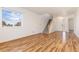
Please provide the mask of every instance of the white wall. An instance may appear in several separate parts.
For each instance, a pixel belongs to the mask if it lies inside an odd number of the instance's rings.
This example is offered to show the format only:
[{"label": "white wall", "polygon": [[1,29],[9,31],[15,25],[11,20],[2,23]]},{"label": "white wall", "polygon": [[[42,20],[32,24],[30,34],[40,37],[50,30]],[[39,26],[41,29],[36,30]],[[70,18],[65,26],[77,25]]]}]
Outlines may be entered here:
[{"label": "white wall", "polygon": [[8,8],[12,10],[21,12],[23,14],[22,25],[21,27],[6,27],[0,28],[0,42],[8,41],[11,40],[23,37],[35,34],[40,33],[42,32],[45,26],[44,24],[47,24],[45,22],[46,20],[45,19],[43,20],[41,15],[39,15],[30,11],[25,8]]},{"label": "white wall", "polygon": [[75,16],[71,17],[70,17],[68,21],[69,26],[69,30],[74,30],[74,19],[75,21],[74,17]]},{"label": "white wall", "polygon": [[74,32],[79,38],[79,11],[78,9],[74,22]]},{"label": "white wall", "polygon": [[[50,26],[49,33],[57,31],[64,31],[68,32],[68,18],[66,17],[59,16],[54,18],[53,19]],[[62,25],[63,25],[63,26],[62,27]]]}]

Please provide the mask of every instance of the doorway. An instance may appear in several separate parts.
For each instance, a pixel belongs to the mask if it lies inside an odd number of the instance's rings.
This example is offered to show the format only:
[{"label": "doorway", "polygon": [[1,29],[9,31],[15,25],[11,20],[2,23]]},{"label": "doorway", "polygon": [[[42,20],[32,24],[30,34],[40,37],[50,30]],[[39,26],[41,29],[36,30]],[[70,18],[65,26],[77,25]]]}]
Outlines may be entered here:
[{"label": "doorway", "polygon": [[49,29],[52,19],[49,19],[49,20],[43,31],[43,33],[48,34],[49,33]]}]

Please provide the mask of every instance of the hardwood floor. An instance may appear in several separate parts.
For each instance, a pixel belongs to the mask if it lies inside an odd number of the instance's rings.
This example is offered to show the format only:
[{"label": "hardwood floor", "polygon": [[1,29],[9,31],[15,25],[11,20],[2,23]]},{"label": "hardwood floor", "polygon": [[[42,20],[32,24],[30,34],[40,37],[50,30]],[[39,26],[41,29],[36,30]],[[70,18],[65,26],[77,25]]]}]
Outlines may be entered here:
[{"label": "hardwood floor", "polygon": [[68,38],[66,43],[62,43],[61,32],[53,32],[55,33],[47,34],[38,34],[26,37],[15,40],[2,43],[0,43],[0,51],[3,52],[22,52],[20,51],[25,52],[79,52],[79,38],[77,37],[76,36],[74,33],[70,32],[69,34],[69,38]]}]

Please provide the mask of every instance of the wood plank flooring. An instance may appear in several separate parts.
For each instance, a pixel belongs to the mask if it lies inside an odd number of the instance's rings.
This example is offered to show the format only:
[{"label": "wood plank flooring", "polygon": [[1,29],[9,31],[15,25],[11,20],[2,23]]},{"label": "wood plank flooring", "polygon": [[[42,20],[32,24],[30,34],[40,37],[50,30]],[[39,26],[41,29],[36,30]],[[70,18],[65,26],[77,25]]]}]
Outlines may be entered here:
[{"label": "wood plank flooring", "polygon": [[53,32],[55,33],[47,34],[38,34],[26,37],[15,40],[2,43],[0,43],[0,51],[3,52],[79,52],[79,38],[77,37],[76,36],[74,33],[70,32],[69,34],[69,38],[68,38],[66,43],[62,43],[62,39],[60,33],[62,32]]}]

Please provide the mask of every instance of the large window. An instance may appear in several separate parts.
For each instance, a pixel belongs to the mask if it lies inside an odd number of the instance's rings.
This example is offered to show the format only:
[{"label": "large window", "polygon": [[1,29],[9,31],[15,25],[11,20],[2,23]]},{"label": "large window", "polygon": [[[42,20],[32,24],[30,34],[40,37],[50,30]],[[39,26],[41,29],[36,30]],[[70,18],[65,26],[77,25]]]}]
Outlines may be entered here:
[{"label": "large window", "polygon": [[15,26],[21,26],[22,14],[20,12],[6,8],[3,8],[2,11],[2,26],[8,26],[12,27]]}]

